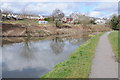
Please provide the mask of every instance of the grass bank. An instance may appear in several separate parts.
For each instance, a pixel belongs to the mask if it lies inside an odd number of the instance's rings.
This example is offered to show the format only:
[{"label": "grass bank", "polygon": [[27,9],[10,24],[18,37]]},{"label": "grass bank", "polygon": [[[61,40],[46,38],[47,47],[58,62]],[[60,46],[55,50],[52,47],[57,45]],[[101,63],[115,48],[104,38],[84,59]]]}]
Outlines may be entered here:
[{"label": "grass bank", "polygon": [[116,57],[119,62],[120,62],[120,56],[118,55],[118,51],[120,54],[120,50],[118,50],[118,34],[120,31],[114,31],[108,35],[108,37],[112,46],[113,50],[113,52],[114,52]]},{"label": "grass bank", "polygon": [[99,38],[102,34],[98,34],[100,35],[95,36],[90,39],[84,44],[79,46],[78,49],[77,49],[72,53],[70,54],[68,59],[67,60],[56,65],[53,70],[46,74],[41,77],[42,78],[88,78],[89,74],[91,70],[92,59],[93,59],[95,49],[98,42]]}]

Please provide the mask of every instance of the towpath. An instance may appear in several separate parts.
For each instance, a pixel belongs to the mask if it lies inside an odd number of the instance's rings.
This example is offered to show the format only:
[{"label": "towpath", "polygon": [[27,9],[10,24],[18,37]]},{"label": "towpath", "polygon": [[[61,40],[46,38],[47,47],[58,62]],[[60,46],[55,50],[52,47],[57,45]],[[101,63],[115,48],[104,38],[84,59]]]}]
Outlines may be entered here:
[{"label": "towpath", "polygon": [[108,37],[107,37],[110,32],[106,32],[105,34],[101,36],[95,51],[95,56],[94,57],[92,66],[90,76],[89,74],[89,78],[118,78],[118,62],[116,61],[114,53],[113,53],[111,45],[108,39]]}]

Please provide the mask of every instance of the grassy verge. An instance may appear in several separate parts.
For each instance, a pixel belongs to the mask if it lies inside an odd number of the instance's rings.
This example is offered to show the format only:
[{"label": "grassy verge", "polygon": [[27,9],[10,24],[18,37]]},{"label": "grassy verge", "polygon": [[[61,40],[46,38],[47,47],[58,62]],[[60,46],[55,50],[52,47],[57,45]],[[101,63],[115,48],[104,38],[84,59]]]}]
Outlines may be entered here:
[{"label": "grassy verge", "polygon": [[90,39],[84,44],[80,46],[79,47],[79,48],[74,51],[74,52],[70,54],[68,59],[67,60],[56,65],[53,70],[46,74],[41,77],[42,78],[88,78],[89,74],[91,70],[92,59],[93,59],[95,49],[98,42],[99,38],[102,34],[100,34],[96,36],[91,38],[92,39]]},{"label": "grassy verge", "polygon": [[[118,31],[114,31],[108,35],[108,37],[112,46],[113,50],[113,52],[114,52],[116,57],[119,62],[120,62],[120,56],[118,54]],[[119,30],[119,32],[120,32],[120,31]],[[119,50],[119,52],[120,52],[120,51]]]}]

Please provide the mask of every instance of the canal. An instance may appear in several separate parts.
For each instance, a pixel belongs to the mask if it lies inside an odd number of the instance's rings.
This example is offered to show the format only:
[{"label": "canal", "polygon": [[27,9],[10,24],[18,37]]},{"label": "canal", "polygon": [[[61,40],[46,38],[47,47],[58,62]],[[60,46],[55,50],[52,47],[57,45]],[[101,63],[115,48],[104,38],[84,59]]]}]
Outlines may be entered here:
[{"label": "canal", "polygon": [[5,78],[38,78],[43,75],[47,73],[53,69],[55,65],[67,59],[69,54],[73,52],[74,50],[78,48],[78,46],[86,42],[89,38],[90,37],[53,37],[51,38],[40,39],[35,38],[35,40],[33,40],[25,39],[25,40],[21,42],[17,42],[13,41],[14,42],[10,43],[12,40],[11,38],[3,39],[3,43],[1,47],[2,53],[2,61],[0,61],[2,66],[2,77]]}]

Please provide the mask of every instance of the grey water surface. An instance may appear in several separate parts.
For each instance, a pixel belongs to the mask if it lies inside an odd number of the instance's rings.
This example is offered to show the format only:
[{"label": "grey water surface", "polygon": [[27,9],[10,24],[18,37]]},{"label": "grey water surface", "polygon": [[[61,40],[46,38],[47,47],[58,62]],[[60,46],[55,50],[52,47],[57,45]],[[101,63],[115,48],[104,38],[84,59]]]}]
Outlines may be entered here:
[{"label": "grey water surface", "polygon": [[38,78],[43,75],[47,73],[53,69],[55,65],[67,59],[69,54],[74,51],[74,50],[78,48],[78,46],[82,44],[88,40],[89,39],[88,37],[76,38],[72,38],[66,39],[68,38],[63,38],[55,37],[55,38],[44,40],[30,41],[26,41],[18,43],[16,43],[6,44],[1,46],[2,52],[2,60],[0,64],[1,66],[2,64],[2,77],[5,78]]}]

